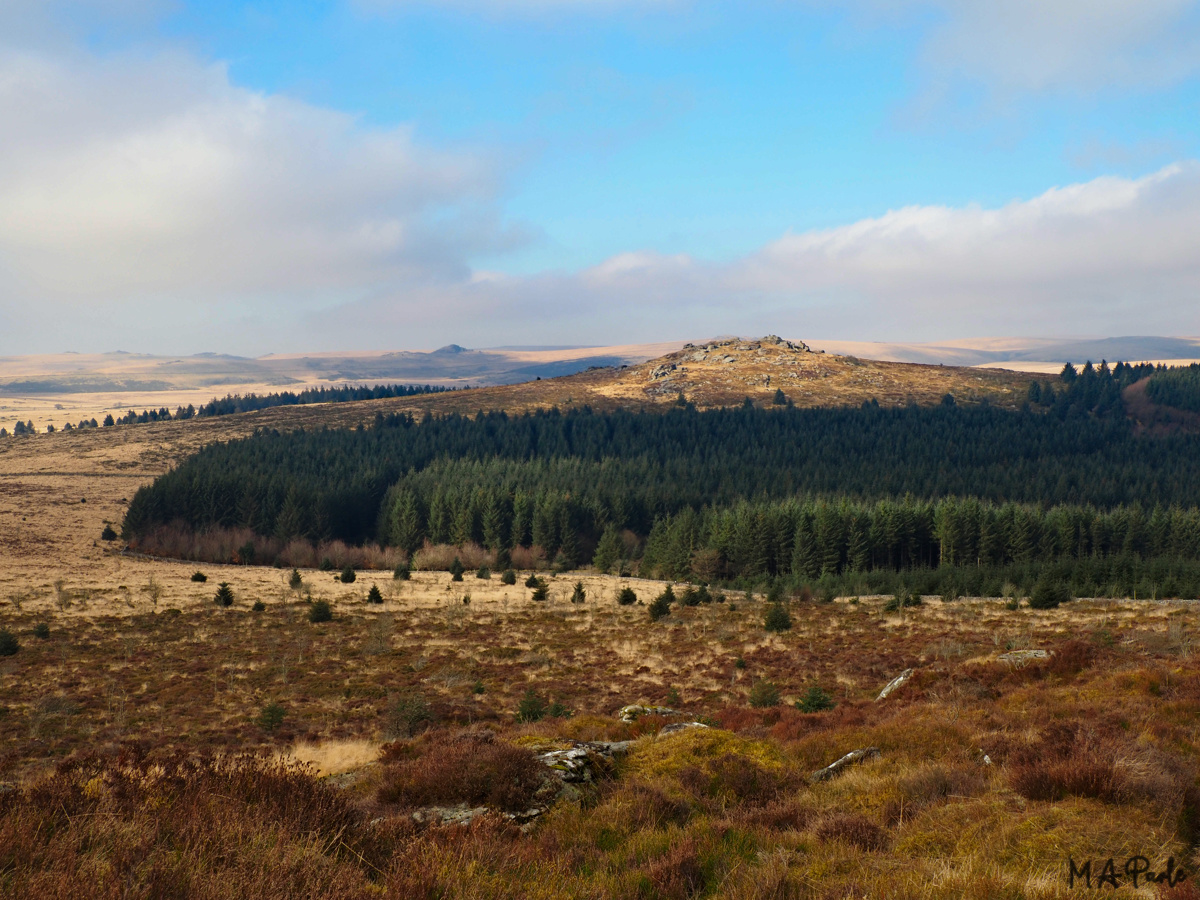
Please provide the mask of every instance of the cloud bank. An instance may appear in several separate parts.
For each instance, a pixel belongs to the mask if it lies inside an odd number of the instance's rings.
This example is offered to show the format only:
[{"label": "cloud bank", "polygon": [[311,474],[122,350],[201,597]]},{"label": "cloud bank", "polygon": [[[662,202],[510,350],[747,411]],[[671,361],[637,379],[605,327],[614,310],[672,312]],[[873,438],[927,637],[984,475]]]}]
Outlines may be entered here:
[{"label": "cloud bank", "polygon": [[[478,317],[502,328],[506,318],[537,324],[548,337],[572,334],[602,335],[608,341],[633,333],[657,337],[779,330],[798,335],[854,335],[872,339],[931,339],[978,334],[1200,333],[1200,163],[1187,161],[1139,179],[1107,177],[1059,188],[997,208],[912,206],[837,228],[784,235],[745,258],[719,265],[688,257],[629,252],[577,273],[552,273],[530,278],[483,274],[425,297],[435,309],[458,308],[465,324]],[[359,311],[385,322],[411,317],[399,297],[363,303]]]}]

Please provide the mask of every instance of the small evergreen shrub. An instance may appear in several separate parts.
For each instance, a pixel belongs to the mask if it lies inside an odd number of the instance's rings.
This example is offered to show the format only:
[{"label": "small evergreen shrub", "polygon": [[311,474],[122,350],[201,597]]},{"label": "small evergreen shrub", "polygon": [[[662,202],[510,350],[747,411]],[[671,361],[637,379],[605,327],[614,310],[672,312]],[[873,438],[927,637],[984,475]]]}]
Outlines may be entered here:
[{"label": "small evergreen shrub", "polygon": [[569,718],[574,714],[571,710],[563,704],[557,701],[553,701],[546,709],[546,716],[552,718]]},{"label": "small evergreen shrub", "polygon": [[373,584],[367,593],[366,602],[369,604],[382,604],[384,599],[378,585]]},{"label": "small evergreen shrub", "polygon": [[515,585],[516,581],[516,573],[511,569],[506,569],[501,576],[501,582],[506,585]]},{"label": "small evergreen shrub", "polygon": [[253,612],[262,612],[266,610],[266,605],[260,598],[259,600],[255,600],[251,607]]},{"label": "small evergreen shrub", "polygon": [[617,603],[622,606],[635,605],[638,601],[637,595],[633,589],[629,587],[623,587],[618,595]]},{"label": "small evergreen shrub", "polygon": [[334,569],[334,565],[332,561],[328,557],[324,557],[318,567],[320,571],[331,571]]},{"label": "small evergreen shrub", "polygon": [[902,587],[895,595],[886,602],[883,608],[885,612],[897,612],[907,608],[923,605],[923,599],[919,594],[906,592]]},{"label": "small evergreen shrub", "polygon": [[353,583],[356,579],[356,573],[353,567],[348,564],[342,571],[339,577],[341,582],[347,584]]},{"label": "small evergreen shrub", "polygon": [[253,542],[248,541],[236,550],[236,561],[244,565],[253,565],[256,558],[256,551]]},{"label": "small evergreen shrub", "polygon": [[579,581],[575,584],[571,598],[571,602],[575,604],[583,604],[586,600],[586,592],[582,582]]},{"label": "small evergreen shrub", "polygon": [[258,726],[264,730],[269,732],[277,730],[282,724],[286,715],[286,711],[283,706],[275,702],[271,702],[262,708],[255,721]]},{"label": "small evergreen shrub", "polygon": [[491,570],[486,566],[481,566],[476,573],[476,578],[482,580],[490,580],[491,576]]},{"label": "small evergreen shrub", "polygon": [[745,660],[741,657],[735,658],[734,665],[735,669],[740,670],[746,670],[746,665]]},{"label": "small evergreen shrub", "polygon": [[396,566],[396,567],[393,571],[393,579],[396,580],[406,581],[410,580],[411,572],[411,565],[407,562],[403,562]]},{"label": "small evergreen shrub", "polygon": [[1029,606],[1034,609],[1045,610],[1057,608],[1061,604],[1072,600],[1070,590],[1064,581],[1048,576],[1042,576],[1035,585],[1029,599]]},{"label": "small evergreen shrub", "polygon": [[537,695],[533,688],[529,688],[519,702],[516,717],[517,722],[521,723],[538,722],[547,715],[547,703]]},{"label": "small evergreen shrub", "polygon": [[796,708],[805,713],[814,713],[834,708],[836,704],[832,697],[818,685],[812,685],[800,700],[796,701]]},{"label": "small evergreen shrub", "polygon": [[333,619],[333,614],[331,605],[326,600],[315,600],[309,608],[308,615],[309,622],[314,624],[328,622]]},{"label": "small evergreen shrub", "polygon": [[544,583],[539,582],[532,592],[531,599],[536,602],[544,602],[548,600],[548,586]]},{"label": "small evergreen shrub", "polygon": [[105,541],[113,541],[117,539],[118,535],[117,533],[110,524],[106,524],[102,532],[101,539]]},{"label": "small evergreen shrub", "polygon": [[203,573],[198,571],[193,573],[190,579],[193,582],[199,583],[203,583],[207,581],[207,576]]},{"label": "small evergreen shrub", "polygon": [[751,689],[749,696],[749,704],[755,708],[766,708],[778,706],[780,702],[780,694],[778,688],[773,682],[764,679],[755,683]]},{"label": "small evergreen shrub", "polygon": [[16,654],[20,649],[20,645],[18,639],[12,632],[7,629],[0,629],[0,656],[11,656]]},{"label": "small evergreen shrub", "polygon": [[536,588],[542,581],[537,577],[536,573],[531,573],[524,583],[527,588]]},{"label": "small evergreen shrub", "polygon": [[767,603],[778,604],[783,602],[784,598],[784,586],[782,578],[776,578],[770,582],[766,596]]},{"label": "small evergreen shrub", "polygon": [[297,591],[303,586],[303,579],[301,574],[297,568],[293,568],[292,572],[289,578],[289,586],[293,591]]},{"label": "small evergreen shrub", "polygon": [[652,602],[648,608],[649,616],[652,622],[657,621],[666,616],[670,613],[670,607],[676,600],[672,587],[669,584],[660,595]]},{"label": "small evergreen shrub", "polygon": [[449,569],[452,577],[452,581],[457,582],[461,582],[463,579],[464,566],[458,556],[455,556]]},{"label": "small evergreen shrub", "polygon": [[34,625],[33,632],[34,636],[42,640],[47,640],[50,636],[51,632],[48,624],[44,622]]},{"label": "small evergreen shrub", "polygon": [[481,695],[485,693],[486,689],[482,681],[477,679],[472,688],[472,693],[476,695]]},{"label": "small evergreen shrub", "polygon": [[769,632],[780,633],[792,629],[792,620],[787,610],[781,602],[771,604],[764,618],[764,628]]},{"label": "small evergreen shrub", "polygon": [[214,597],[214,601],[218,606],[225,607],[229,607],[233,605],[234,599],[234,594],[229,584],[222,581],[219,585]]}]

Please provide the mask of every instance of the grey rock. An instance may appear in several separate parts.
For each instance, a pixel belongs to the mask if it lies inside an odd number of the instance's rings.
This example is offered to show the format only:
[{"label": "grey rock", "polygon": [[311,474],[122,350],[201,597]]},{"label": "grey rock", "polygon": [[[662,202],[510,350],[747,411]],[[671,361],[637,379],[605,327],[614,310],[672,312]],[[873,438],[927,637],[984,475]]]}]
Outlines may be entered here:
[{"label": "grey rock", "polygon": [[894,691],[906,683],[912,677],[914,670],[910,667],[893,679],[885,686],[877,697],[876,702],[884,700]]},{"label": "grey rock", "polygon": [[829,780],[839,775],[847,768],[867,760],[878,758],[882,755],[877,747],[869,747],[855,750],[848,753],[825,768],[813,772],[808,779],[810,783],[817,783]]},{"label": "grey rock", "polygon": [[624,722],[628,724],[633,722],[642,715],[680,715],[680,712],[671,708],[659,706],[646,706],[634,704],[623,707],[618,712],[618,717]]},{"label": "grey rock", "polygon": [[485,814],[489,811],[486,806],[474,808],[464,804],[451,807],[430,807],[417,810],[412,813],[412,818],[417,822],[422,824],[445,825],[468,825],[476,818]]}]

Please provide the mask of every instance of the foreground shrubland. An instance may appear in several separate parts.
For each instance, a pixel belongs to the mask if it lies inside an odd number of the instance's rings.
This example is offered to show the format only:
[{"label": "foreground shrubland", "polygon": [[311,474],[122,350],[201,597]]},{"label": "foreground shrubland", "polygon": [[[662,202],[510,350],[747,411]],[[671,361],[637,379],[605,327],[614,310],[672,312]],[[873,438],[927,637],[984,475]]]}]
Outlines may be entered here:
[{"label": "foreground shrubland", "polygon": [[[594,586],[580,605],[552,578],[549,603],[477,595],[469,606],[451,592],[438,607],[410,607],[400,586],[381,605],[337,603],[332,621],[312,624],[301,597],[253,613],[247,605],[130,617],[54,620],[43,640],[18,616],[10,624],[22,647],[1,661],[0,728],[8,785],[0,794],[0,891],[6,896],[356,897],[1077,897],[1088,890],[1068,885],[1069,863],[1145,856],[1157,871],[1171,858],[1191,873],[1200,832],[1197,757],[1200,675],[1190,649],[1197,616],[1189,604],[1076,603],[1045,613],[988,601],[938,602],[889,613],[883,600],[790,603],[791,630],[767,633],[763,601],[735,595],[722,604],[675,605],[653,624],[643,605],[621,606]],[[562,790],[538,755],[580,741],[633,741],[589,782]],[[851,750],[870,747],[880,755],[818,784],[809,775]],[[620,721],[615,710],[632,701],[677,707],[682,713]],[[467,824],[439,825],[429,809],[487,809]],[[874,700],[883,684],[906,667],[915,675],[883,702]],[[1046,649],[1051,656],[1014,664],[998,658],[1009,650]],[[796,707],[815,687],[834,705],[815,713]],[[667,724],[698,719],[709,727],[659,734]],[[1169,896],[1192,896],[1186,880]]]}]

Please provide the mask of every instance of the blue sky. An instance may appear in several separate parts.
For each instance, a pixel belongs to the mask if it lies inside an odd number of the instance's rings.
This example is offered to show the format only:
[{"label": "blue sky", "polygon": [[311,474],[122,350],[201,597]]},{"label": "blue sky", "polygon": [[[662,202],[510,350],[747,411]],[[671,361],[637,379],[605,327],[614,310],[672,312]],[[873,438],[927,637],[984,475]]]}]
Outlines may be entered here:
[{"label": "blue sky", "polygon": [[452,0],[330,0],[310,3],[167,0],[8,0],[0,12],[0,171],[0,266],[0,353],[95,349],[259,352],[515,343],[599,343],[776,331],[796,337],[925,340],[992,335],[1063,336],[1143,332],[1200,334],[1200,170],[1200,4],[1186,0],[1011,0],[1003,5],[975,0]]}]

